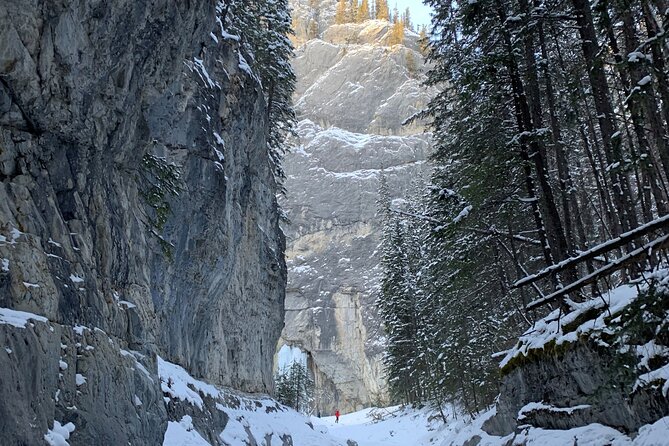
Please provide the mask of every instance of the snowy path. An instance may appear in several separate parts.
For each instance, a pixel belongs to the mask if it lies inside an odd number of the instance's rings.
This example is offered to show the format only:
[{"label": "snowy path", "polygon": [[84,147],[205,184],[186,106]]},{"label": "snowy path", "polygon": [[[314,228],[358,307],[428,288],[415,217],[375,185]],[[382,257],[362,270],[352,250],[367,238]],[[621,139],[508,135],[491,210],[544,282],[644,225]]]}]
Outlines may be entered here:
[{"label": "snowy path", "polygon": [[423,411],[414,411],[408,412],[397,407],[382,409],[385,420],[373,423],[370,413],[375,409],[367,409],[354,413],[341,415],[339,423],[335,423],[335,417],[312,418],[311,420],[315,427],[320,426],[326,427],[330,436],[340,440],[345,444],[348,439],[356,441],[359,446],[421,446],[431,444],[432,433],[436,433],[430,425],[427,412]]}]

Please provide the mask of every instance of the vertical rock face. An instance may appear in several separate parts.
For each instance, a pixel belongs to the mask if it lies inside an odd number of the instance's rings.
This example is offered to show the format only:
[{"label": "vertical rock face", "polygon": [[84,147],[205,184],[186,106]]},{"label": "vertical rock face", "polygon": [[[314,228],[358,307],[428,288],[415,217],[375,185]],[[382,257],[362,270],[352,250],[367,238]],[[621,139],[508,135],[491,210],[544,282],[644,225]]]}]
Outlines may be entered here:
[{"label": "vertical rock face", "polygon": [[[0,428],[5,444],[40,444],[55,421],[75,424],[70,444],[160,444],[168,419],[155,369],[155,353],[186,367],[194,376],[246,391],[270,391],[272,356],[282,325],[285,278],[284,239],[279,227],[274,182],[267,157],[265,105],[258,81],[246,70],[236,39],[225,38],[217,21],[215,3],[199,0],[184,2],[127,0],[72,2],[21,0],[0,3],[0,393]],[[180,190],[178,197],[169,193],[170,181]],[[166,222],[160,222],[161,212],[169,207]]]},{"label": "vertical rock face", "polygon": [[[386,21],[368,21],[361,24],[334,25],[325,29],[321,39],[310,40],[298,49],[293,65],[298,76],[296,105],[300,118],[297,146],[285,161],[288,195],[282,204],[291,220],[285,229],[288,241],[286,256],[289,268],[286,302],[286,323],[281,342],[304,349],[315,378],[317,407],[324,413],[353,410],[387,401],[387,389],[382,364],[384,347],[383,332],[374,305],[379,286],[380,236],[381,224],[376,214],[380,175],[384,172],[394,194],[401,197],[411,186],[412,180],[426,174],[429,139],[423,132],[422,123],[402,125],[404,120],[423,108],[431,96],[420,84],[424,67],[416,43],[417,36],[407,31],[406,45],[384,46],[390,29]],[[321,2],[322,10],[329,8],[329,2]],[[305,16],[304,6],[296,5]]]}]

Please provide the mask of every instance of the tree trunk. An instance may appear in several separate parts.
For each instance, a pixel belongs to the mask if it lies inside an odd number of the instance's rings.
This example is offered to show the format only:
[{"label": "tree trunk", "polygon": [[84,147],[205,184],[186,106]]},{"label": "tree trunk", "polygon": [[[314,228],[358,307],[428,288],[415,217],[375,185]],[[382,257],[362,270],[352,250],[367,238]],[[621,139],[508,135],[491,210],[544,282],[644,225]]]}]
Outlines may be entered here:
[{"label": "tree trunk", "polygon": [[613,189],[613,202],[617,211],[623,231],[627,231],[637,226],[637,220],[631,196],[629,181],[622,168],[624,161],[622,154],[620,135],[616,129],[615,118],[611,101],[611,97],[602,61],[599,56],[599,45],[592,19],[592,12],[588,0],[570,0],[576,13],[576,20],[581,40],[581,45],[591,87],[606,159]]}]

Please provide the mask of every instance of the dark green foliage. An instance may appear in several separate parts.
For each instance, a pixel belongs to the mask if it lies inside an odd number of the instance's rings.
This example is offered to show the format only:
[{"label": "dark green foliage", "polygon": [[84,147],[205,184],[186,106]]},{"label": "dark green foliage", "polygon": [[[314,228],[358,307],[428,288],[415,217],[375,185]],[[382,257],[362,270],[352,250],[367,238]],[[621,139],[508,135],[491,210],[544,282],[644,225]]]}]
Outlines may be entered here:
[{"label": "dark green foliage", "polygon": [[307,414],[311,413],[313,399],[314,383],[307,368],[302,364],[296,361],[292,363],[289,367],[279,371],[275,376],[275,397],[283,404],[303,413]]},{"label": "dark green foliage", "polygon": [[285,177],[281,164],[281,160],[288,149],[286,138],[293,134],[296,121],[292,101],[296,78],[291,66],[293,50],[289,37],[292,33],[290,12],[287,0],[231,0],[227,21],[232,32],[241,36],[246,55],[251,59],[247,62],[259,76],[267,106],[269,125],[267,137],[268,148],[276,182],[281,186]]},{"label": "dark green foliage", "polygon": [[152,211],[148,217],[149,230],[155,236],[159,243],[163,252],[168,258],[172,258],[172,245],[163,238],[159,232],[162,231],[170,214],[170,209],[169,198],[178,196],[182,191],[182,185],[179,167],[172,163],[168,163],[166,159],[150,154],[146,154],[142,160],[142,173],[141,177],[144,184],[144,189],[140,193]]},{"label": "dark green foliage", "polygon": [[[665,143],[668,134],[669,98],[666,46],[656,44],[657,23],[665,23],[664,11],[651,2],[597,2],[597,10],[590,12],[590,2],[579,0],[564,1],[488,0],[446,2],[426,0],[435,11],[426,53],[431,64],[427,84],[440,90],[422,117],[430,120],[434,138],[432,181],[402,209],[392,209],[389,190],[383,179],[380,204],[384,219],[384,276],[379,303],[388,334],[388,372],[396,399],[414,401],[454,402],[474,413],[494,401],[499,373],[494,353],[503,350],[542,313],[524,311],[529,302],[593,270],[593,262],[585,262],[530,288],[511,288],[516,280],[577,253],[667,212],[669,159]],[[635,265],[589,291],[602,291],[628,278],[648,265]],[[647,331],[655,322],[644,321],[637,325]],[[582,301],[585,289],[569,298]],[[608,260],[623,254],[611,251]]]}]

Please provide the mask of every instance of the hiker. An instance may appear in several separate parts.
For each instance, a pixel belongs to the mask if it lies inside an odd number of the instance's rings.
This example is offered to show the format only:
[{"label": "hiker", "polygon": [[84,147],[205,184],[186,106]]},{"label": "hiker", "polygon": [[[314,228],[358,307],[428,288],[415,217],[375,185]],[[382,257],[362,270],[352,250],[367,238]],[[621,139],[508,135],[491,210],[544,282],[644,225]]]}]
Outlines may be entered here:
[{"label": "hiker", "polygon": [[336,418],[335,422],[338,423],[340,415],[340,413],[338,409],[337,409],[335,413],[335,418]]}]

